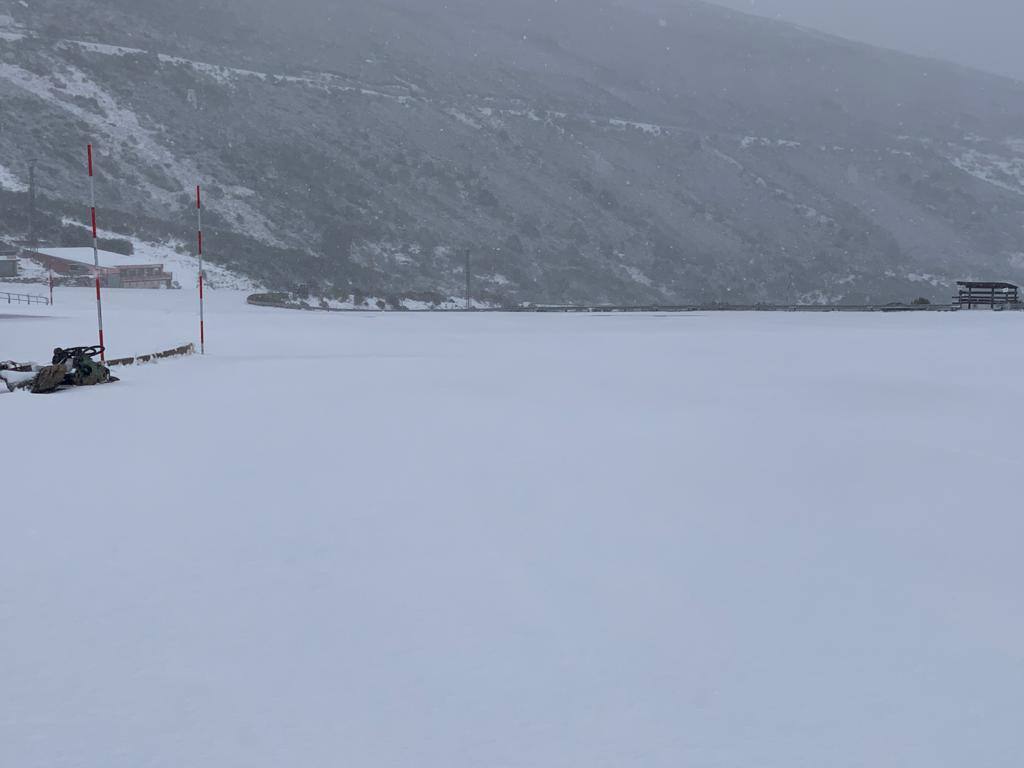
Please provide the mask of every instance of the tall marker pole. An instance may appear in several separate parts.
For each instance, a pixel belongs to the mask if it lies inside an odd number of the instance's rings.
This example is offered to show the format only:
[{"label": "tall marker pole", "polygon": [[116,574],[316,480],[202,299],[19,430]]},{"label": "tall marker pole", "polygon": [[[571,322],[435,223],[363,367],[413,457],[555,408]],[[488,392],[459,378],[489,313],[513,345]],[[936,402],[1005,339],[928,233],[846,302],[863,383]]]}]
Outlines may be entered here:
[{"label": "tall marker pole", "polygon": [[198,245],[197,250],[198,254],[199,268],[198,286],[199,294],[200,320],[200,348],[201,354],[205,355],[205,328],[204,305],[204,284],[203,251],[202,211],[201,202],[201,188],[197,184],[196,191],[197,219]]},{"label": "tall marker pole", "polygon": [[95,274],[95,283],[99,339],[99,343],[101,350],[101,361],[105,362],[105,348],[103,324],[99,261],[98,254],[98,242],[95,189],[94,165],[93,160],[93,147],[90,143],[87,148],[88,160],[88,172],[90,183],[91,205],[91,219]]}]

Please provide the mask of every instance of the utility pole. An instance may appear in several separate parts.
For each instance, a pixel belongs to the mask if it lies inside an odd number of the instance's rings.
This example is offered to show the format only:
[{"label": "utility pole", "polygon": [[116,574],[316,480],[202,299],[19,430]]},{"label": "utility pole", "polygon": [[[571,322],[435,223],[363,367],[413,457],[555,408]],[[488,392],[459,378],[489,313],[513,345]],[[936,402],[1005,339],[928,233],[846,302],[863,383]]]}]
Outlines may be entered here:
[{"label": "utility pole", "polygon": [[[29,194],[28,229],[27,242],[30,250],[37,251],[39,246],[36,221],[37,217],[36,204],[36,189],[35,174],[38,158],[30,158],[28,162],[29,170]],[[53,306],[53,273],[51,264],[48,271],[49,305]]]},{"label": "utility pole", "polygon": [[96,211],[95,179],[94,174],[93,151],[93,145],[88,143],[87,148],[88,174],[90,186],[92,241],[94,259],[96,300],[97,308],[98,331],[101,361],[105,363],[105,343],[103,326],[100,271],[98,252],[98,235]]},{"label": "utility pole", "polygon": [[29,175],[29,190],[28,233],[27,237],[29,248],[34,251],[38,249],[38,239],[36,225],[36,195],[35,172],[38,160],[35,158],[28,159]]},{"label": "utility pole", "polygon": [[471,251],[468,247],[465,251],[465,265],[464,269],[465,273],[465,291],[466,311],[472,311],[472,294],[471,271]]}]

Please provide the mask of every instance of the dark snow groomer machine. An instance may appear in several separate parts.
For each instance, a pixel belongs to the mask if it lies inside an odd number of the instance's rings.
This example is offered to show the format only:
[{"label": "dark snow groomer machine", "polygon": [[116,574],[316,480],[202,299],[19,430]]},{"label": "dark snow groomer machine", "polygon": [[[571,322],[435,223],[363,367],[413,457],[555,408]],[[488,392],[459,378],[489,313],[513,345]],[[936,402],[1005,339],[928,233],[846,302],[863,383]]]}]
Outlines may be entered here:
[{"label": "dark snow groomer machine", "polygon": [[0,380],[10,391],[19,390],[27,390],[37,394],[53,393],[70,387],[91,386],[119,381],[116,377],[112,376],[109,368],[93,359],[103,354],[103,348],[98,346],[60,349],[54,349],[51,365],[43,366],[33,363],[0,362]]}]

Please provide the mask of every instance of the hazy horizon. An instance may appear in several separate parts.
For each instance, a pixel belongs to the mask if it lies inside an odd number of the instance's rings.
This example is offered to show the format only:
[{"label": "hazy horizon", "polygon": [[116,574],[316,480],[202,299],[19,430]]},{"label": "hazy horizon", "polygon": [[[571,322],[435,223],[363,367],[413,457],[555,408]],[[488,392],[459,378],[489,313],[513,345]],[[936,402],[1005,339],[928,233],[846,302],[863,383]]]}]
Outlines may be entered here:
[{"label": "hazy horizon", "polygon": [[1024,50],[1021,46],[1019,30],[1024,26],[1024,4],[1013,0],[978,0],[968,3],[963,0],[710,0],[718,5],[799,24],[843,37],[924,56],[945,59],[961,64],[1024,80]]}]

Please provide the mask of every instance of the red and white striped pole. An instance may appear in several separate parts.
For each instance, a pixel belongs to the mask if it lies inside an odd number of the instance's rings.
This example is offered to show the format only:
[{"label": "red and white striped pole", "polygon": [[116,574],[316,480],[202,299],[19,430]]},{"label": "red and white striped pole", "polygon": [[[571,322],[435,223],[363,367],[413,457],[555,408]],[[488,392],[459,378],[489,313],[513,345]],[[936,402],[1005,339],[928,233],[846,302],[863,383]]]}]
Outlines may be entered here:
[{"label": "red and white striped pole", "polygon": [[49,303],[52,307],[54,303],[53,290],[53,277],[52,266],[49,271]]},{"label": "red and white striped pole", "polygon": [[205,355],[205,327],[204,304],[204,281],[203,248],[202,214],[201,199],[201,188],[197,184],[196,191],[197,219],[198,246],[197,247],[199,267],[198,285],[199,295],[200,319],[200,348],[201,354]]},{"label": "red and white striped pole", "polygon": [[95,283],[99,339],[99,343],[101,350],[101,361],[105,361],[105,346],[103,324],[99,261],[98,254],[98,242],[94,170],[93,155],[93,147],[90,143],[87,148],[88,160],[88,172],[90,183],[91,205],[91,220],[93,244],[95,275]]}]

